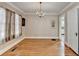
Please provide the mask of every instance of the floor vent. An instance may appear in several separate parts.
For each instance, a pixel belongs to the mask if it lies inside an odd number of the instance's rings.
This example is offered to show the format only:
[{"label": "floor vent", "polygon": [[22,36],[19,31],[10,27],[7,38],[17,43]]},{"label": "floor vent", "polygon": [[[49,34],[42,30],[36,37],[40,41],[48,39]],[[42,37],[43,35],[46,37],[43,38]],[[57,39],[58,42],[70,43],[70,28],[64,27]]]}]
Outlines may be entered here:
[{"label": "floor vent", "polygon": [[56,39],[51,39],[52,41],[56,41]]},{"label": "floor vent", "polygon": [[16,47],[15,47],[10,51],[13,52],[16,50]]}]

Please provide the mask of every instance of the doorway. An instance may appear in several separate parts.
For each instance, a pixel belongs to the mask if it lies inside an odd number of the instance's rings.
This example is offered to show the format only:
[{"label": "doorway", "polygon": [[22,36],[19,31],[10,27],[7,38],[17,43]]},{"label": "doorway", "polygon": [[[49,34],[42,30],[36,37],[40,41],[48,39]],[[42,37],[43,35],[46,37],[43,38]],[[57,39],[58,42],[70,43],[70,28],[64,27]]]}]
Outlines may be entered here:
[{"label": "doorway", "polygon": [[64,41],[65,37],[65,15],[61,15],[59,18],[59,36],[60,40]]}]

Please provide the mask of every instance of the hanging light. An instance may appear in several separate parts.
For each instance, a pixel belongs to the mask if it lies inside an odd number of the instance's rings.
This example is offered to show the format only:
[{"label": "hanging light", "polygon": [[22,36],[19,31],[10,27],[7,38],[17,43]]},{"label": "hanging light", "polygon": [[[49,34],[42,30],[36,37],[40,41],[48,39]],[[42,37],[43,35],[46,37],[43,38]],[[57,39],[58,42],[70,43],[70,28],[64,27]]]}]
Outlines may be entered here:
[{"label": "hanging light", "polygon": [[40,18],[45,15],[45,14],[42,9],[42,2],[40,2],[40,10],[36,12],[36,16],[37,14]]}]

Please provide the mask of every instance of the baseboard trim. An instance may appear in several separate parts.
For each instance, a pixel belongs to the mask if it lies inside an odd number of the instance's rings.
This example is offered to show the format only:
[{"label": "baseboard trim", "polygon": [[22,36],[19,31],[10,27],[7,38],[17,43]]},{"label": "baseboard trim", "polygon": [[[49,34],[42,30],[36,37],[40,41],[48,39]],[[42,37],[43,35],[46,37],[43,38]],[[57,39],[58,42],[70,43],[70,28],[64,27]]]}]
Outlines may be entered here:
[{"label": "baseboard trim", "polygon": [[78,52],[77,54],[65,41],[65,46],[66,46],[71,50],[78,56],[79,56]]},{"label": "baseboard trim", "polygon": [[60,39],[57,37],[23,37],[26,39]]}]

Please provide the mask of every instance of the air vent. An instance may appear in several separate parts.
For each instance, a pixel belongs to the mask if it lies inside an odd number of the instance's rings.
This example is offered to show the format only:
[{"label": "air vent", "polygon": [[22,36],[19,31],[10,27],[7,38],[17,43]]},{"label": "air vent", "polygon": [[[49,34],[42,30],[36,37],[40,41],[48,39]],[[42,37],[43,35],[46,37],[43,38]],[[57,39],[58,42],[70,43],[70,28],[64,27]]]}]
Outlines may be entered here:
[{"label": "air vent", "polygon": [[10,51],[14,52],[15,51],[17,47],[15,47]]},{"label": "air vent", "polygon": [[52,41],[56,41],[56,39],[51,39]]}]

